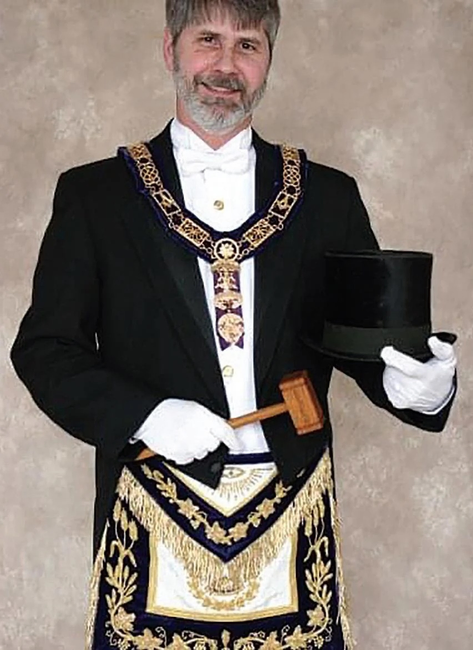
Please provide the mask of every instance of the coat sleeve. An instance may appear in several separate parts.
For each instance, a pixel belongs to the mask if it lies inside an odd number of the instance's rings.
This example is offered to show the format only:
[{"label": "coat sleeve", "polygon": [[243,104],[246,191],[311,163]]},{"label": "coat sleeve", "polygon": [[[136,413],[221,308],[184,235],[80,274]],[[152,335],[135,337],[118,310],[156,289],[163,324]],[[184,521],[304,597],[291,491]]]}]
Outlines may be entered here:
[{"label": "coat sleeve", "polygon": [[56,423],[75,437],[95,446],[105,455],[117,457],[123,452],[130,438],[161,398],[153,391],[107,366],[103,361],[96,342],[96,335],[100,313],[100,278],[86,213],[68,172],[60,177],[54,199],[53,214],[44,236],[34,277],[31,305],[23,319],[11,353],[11,357],[15,370],[30,392],[37,405]]},{"label": "coat sleeve", "polygon": [[[334,365],[337,369],[353,378],[373,404],[386,410],[405,423],[428,431],[439,432],[445,427],[453,401],[454,395],[442,410],[434,415],[426,415],[407,409],[396,409],[389,401],[384,390],[382,379],[384,368],[384,362],[374,363],[346,361],[335,360]],[[379,249],[379,245],[372,230],[367,212],[360,195],[356,182],[353,179],[352,196],[348,216],[345,246],[346,250],[368,250]]]}]

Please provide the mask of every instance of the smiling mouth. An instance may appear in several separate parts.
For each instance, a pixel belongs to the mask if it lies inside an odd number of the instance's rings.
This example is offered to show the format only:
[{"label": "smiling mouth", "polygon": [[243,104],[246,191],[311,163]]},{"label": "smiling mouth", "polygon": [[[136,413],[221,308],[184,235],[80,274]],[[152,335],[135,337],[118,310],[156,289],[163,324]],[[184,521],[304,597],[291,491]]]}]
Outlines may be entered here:
[{"label": "smiling mouth", "polygon": [[224,96],[230,96],[241,92],[240,90],[236,89],[227,88],[219,86],[215,86],[209,85],[202,81],[201,84],[205,89],[207,91],[213,94],[216,94]]}]

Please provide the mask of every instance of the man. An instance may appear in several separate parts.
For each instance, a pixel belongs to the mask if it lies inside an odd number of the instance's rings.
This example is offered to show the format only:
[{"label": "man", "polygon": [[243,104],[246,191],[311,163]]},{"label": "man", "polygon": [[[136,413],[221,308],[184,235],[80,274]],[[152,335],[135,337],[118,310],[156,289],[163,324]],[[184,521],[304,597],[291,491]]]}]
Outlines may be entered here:
[{"label": "man", "polygon": [[[334,650],[351,647],[340,558],[327,395],[333,362],[310,349],[301,336],[306,329],[319,330],[323,319],[316,306],[323,303],[323,252],[378,247],[355,183],[346,174],[306,161],[303,152],[267,143],[250,129],[253,110],[263,95],[280,17],[277,0],[167,0],[164,57],[176,85],[176,118],[152,142],[121,149],[117,157],[69,171],[60,178],[35,277],[32,305],[23,321],[12,352],[14,366],[40,408],[68,432],[96,447],[95,563],[92,584],[88,648],[235,648],[323,648]],[[423,364],[389,348],[382,352],[387,365],[336,364],[355,379],[369,398],[401,419],[428,430],[442,430],[450,409],[455,363],[452,347],[434,338],[430,343],[434,358]],[[299,438],[287,414],[233,431],[226,420],[280,401],[278,385],[283,375],[307,369],[327,419],[323,430]],[[148,449],[157,455],[138,463]]]}]

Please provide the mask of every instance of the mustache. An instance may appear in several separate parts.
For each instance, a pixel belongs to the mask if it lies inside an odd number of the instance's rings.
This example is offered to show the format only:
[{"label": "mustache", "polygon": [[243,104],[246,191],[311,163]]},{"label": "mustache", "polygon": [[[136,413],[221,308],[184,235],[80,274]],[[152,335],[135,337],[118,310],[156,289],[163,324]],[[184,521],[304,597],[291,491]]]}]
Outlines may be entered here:
[{"label": "mustache", "polygon": [[239,79],[233,75],[229,75],[214,73],[215,74],[203,75],[196,75],[195,80],[195,85],[203,84],[210,87],[224,90],[246,92],[246,85]]}]

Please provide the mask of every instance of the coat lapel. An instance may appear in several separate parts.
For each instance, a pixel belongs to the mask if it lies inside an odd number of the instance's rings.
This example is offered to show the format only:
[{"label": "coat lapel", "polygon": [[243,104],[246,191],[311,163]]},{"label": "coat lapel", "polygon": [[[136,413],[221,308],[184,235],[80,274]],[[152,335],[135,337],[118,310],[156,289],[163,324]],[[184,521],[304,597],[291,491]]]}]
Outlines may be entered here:
[{"label": "coat lapel", "polygon": [[[276,239],[262,252],[255,258],[255,315],[254,319],[255,337],[255,368],[257,392],[261,395],[263,383],[276,347],[294,285],[299,272],[304,241],[303,232],[303,215],[299,213],[289,225],[282,236]],[[253,141],[257,155],[256,178],[256,209],[267,208],[273,196],[280,172],[276,147],[266,142],[254,132]]]},{"label": "coat lapel", "polygon": [[[188,349],[211,395],[218,398],[220,405],[226,405],[225,393],[217,357],[211,322],[197,260],[194,255],[173,241],[158,222],[147,200],[136,192],[131,199],[129,204],[123,206],[122,215],[137,251],[144,263],[151,281],[158,293],[181,339],[182,344]],[[173,152],[168,125],[164,131],[150,142],[153,153],[159,161],[165,185],[179,202],[183,203],[183,196]]]},{"label": "coat lapel", "polygon": [[[203,286],[196,256],[186,250],[181,246],[176,244],[172,246],[162,246],[162,255],[170,271],[178,282],[178,287],[181,299],[185,303],[197,325],[197,330],[204,340],[217,361],[217,357],[210,316],[208,310]],[[162,171],[164,184],[176,199],[180,205],[184,205],[184,200],[176,164],[172,149],[170,134],[168,125],[164,131],[150,142],[151,148],[159,163]],[[162,239],[170,239],[161,227],[159,231]]]}]

